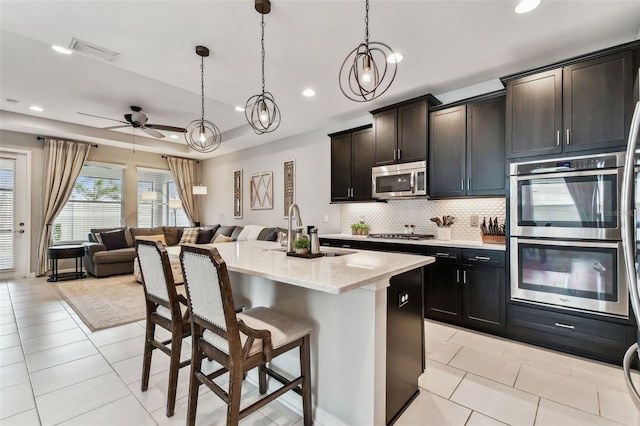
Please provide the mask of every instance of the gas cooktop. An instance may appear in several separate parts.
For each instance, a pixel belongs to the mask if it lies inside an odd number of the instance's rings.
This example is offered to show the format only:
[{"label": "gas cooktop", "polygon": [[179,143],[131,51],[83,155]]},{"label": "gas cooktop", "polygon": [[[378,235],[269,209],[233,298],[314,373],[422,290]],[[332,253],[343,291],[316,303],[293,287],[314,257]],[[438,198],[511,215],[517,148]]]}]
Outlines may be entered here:
[{"label": "gas cooktop", "polygon": [[382,233],[378,234],[369,234],[369,238],[378,238],[391,239],[414,240],[420,240],[433,239],[435,235],[425,234],[415,234],[393,233]]}]

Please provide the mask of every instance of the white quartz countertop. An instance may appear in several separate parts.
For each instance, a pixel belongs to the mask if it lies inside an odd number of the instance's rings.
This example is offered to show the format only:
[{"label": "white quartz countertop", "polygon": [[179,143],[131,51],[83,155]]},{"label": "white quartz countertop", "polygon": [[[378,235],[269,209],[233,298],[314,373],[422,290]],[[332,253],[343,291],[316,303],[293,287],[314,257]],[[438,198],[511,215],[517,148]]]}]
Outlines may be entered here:
[{"label": "white quartz countertop", "polygon": [[320,238],[343,239],[341,240],[359,241],[374,242],[393,243],[411,245],[434,246],[449,247],[466,248],[492,250],[505,251],[506,249],[506,244],[488,244],[481,241],[451,240],[440,240],[436,239],[420,240],[389,239],[377,238],[371,238],[367,236],[347,234],[324,234],[319,236]]},{"label": "white quartz countertop", "polygon": [[[269,279],[314,290],[336,294],[343,293],[434,262],[435,257],[350,249],[349,250],[323,247],[321,251],[352,252],[343,256],[323,257],[308,259],[286,256],[279,243],[260,241],[243,241],[213,244],[211,246],[216,247],[227,265],[228,270]],[[166,247],[170,254],[179,256],[180,246]]]}]

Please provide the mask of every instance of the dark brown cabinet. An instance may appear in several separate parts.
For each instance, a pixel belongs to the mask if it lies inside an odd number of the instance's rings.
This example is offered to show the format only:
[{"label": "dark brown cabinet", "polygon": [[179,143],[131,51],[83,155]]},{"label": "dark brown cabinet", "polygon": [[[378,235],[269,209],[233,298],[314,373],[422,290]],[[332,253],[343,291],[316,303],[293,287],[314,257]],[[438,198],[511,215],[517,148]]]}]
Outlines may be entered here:
[{"label": "dark brown cabinet", "polygon": [[427,252],[437,258],[436,262],[425,269],[425,317],[448,322],[486,331],[502,331],[505,327],[505,286],[504,253],[495,251],[430,247]]},{"label": "dark brown cabinet", "polygon": [[375,154],[374,165],[382,165],[420,161],[425,161],[427,157],[428,117],[428,108],[441,103],[430,94],[422,97],[373,111],[373,119]]},{"label": "dark brown cabinet", "polygon": [[508,158],[514,158],[588,150],[621,147],[626,144],[632,111],[632,52],[625,51],[571,64],[563,67],[506,81],[506,141]]},{"label": "dark brown cabinet", "polygon": [[371,193],[372,186],[371,181],[371,169],[373,165],[373,131],[370,125],[329,135],[331,139],[331,202],[350,201],[361,201],[372,200]]},{"label": "dark brown cabinet", "polygon": [[429,176],[429,195],[433,198],[442,198],[468,196],[482,196],[505,195],[505,164],[504,157],[505,99],[503,95],[487,97],[460,105],[434,111],[430,113]]}]

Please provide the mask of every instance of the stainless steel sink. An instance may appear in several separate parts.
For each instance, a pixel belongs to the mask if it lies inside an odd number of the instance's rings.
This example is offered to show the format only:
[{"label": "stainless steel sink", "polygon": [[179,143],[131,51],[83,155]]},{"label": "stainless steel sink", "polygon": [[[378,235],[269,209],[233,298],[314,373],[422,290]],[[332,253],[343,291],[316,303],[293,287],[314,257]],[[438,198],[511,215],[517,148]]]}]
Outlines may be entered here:
[{"label": "stainless steel sink", "polygon": [[[323,257],[334,257],[352,254],[357,253],[356,251],[344,250],[325,249],[321,249],[321,253]],[[268,249],[271,251],[286,252],[286,247],[281,247],[283,248],[278,248]]]}]

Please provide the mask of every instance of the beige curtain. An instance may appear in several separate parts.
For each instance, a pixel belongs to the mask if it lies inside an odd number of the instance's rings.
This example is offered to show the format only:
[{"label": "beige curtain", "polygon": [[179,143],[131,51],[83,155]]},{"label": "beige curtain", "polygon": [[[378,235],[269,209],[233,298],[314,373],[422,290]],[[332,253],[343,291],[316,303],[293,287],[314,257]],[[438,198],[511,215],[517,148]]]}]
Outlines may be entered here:
[{"label": "beige curtain", "polygon": [[45,154],[42,187],[42,219],[40,229],[40,238],[38,252],[38,260],[37,275],[44,275],[48,269],[48,249],[53,243],[51,235],[51,225],[66,203],[71,193],[91,148],[91,144],[73,142],[63,140],[45,139]]},{"label": "beige curtain", "polygon": [[176,185],[185,213],[191,222],[198,222],[198,206],[196,202],[196,198],[193,194],[191,188],[196,182],[195,167],[196,161],[192,160],[167,156],[167,160],[170,171],[176,183]]}]

